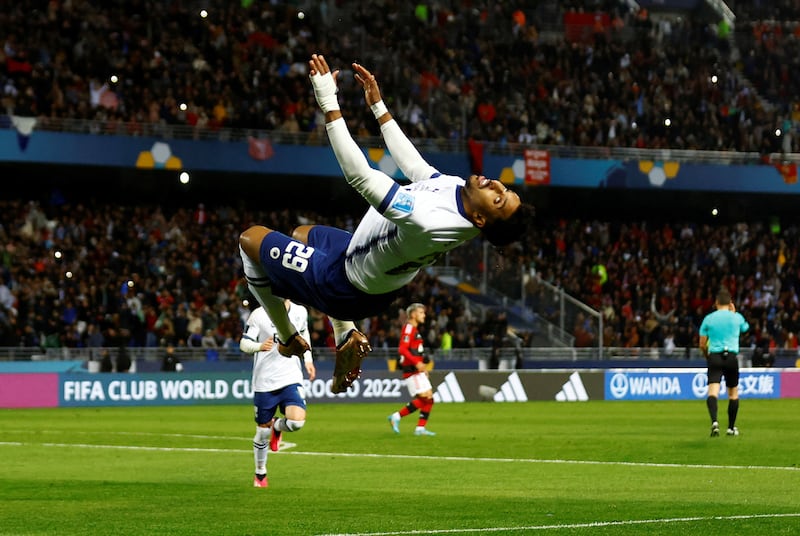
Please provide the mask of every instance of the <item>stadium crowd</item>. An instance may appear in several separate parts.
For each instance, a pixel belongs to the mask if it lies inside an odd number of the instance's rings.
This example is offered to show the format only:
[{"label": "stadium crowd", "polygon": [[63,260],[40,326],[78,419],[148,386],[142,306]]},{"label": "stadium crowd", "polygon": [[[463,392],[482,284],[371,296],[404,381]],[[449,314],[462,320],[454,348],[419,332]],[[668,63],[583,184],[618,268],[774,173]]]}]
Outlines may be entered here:
[{"label": "stadium crowd", "polygon": [[[417,138],[492,141],[502,145],[531,144],[753,151],[765,153],[796,149],[797,139],[774,135],[776,127],[795,127],[794,92],[778,74],[763,76],[783,53],[795,58],[793,40],[781,40],[777,49],[751,43],[734,56],[726,32],[715,25],[687,18],[651,21],[646,11],[632,12],[625,1],[541,3],[560,10],[549,18],[561,25],[561,37],[542,36],[542,9],[526,1],[486,2],[407,3],[389,0],[365,3],[313,2],[304,16],[290,3],[210,0],[202,12],[183,3],[146,0],[105,2],[20,0],[1,12],[0,78],[5,108],[23,116],[37,116],[43,125],[50,119],[97,120],[104,126],[98,132],[139,135],[174,125],[191,126],[197,135],[213,134],[222,127],[266,130],[319,136],[322,122],[305,79],[308,55],[319,50],[341,69],[339,101],[347,108],[353,132],[375,134],[375,126],[362,103],[363,96],[347,65],[356,59],[376,72],[391,98],[389,104],[408,133]],[[595,27],[580,23],[575,37],[563,23],[567,14],[594,13],[606,14]],[[759,2],[741,10],[754,16],[773,13]],[[750,83],[776,102],[768,107]],[[737,19],[740,28],[749,22]]]},{"label": "stadium crowd", "polygon": [[[250,297],[242,279],[236,237],[251,221],[266,222],[273,228],[289,230],[294,224],[309,222],[351,226],[353,219],[343,215],[334,219],[307,212],[236,210],[228,206],[179,208],[170,213],[158,206],[87,202],[42,206],[37,203],[0,200],[0,235],[4,246],[0,271],[0,346],[66,347],[155,346],[169,342],[177,345],[235,351],[249,308],[242,303]],[[651,347],[668,349],[696,346],[699,323],[711,307],[715,290],[723,284],[730,288],[738,308],[752,324],[750,347],[797,349],[800,330],[798,291],[800,287],[800,229],[792,226],[779,231],[759,224],[720,225],[555,220],[541,221],[526,243],[502,255],[495,254],[484,267],[478,240],[451,252],[446,264],[460,268],[475,282],[486,270],[491,272],[490,286],[518,280],[520,272],[534,272],[604,314],[606,327],[601,335],[580,316],[572,327],[576,346],[593,346],[602,335],[604,347]],[[405,304],[419,302],[428,305],[428,320],[423,330],[429,346],[460,348],[490,346],[496,327],[493,317],[481,318],[467,306],[460,291],[423,272],[385,313],[361,322],[376,347],[396,347]],[[325,317],[312,309],[310,327],[314,346],[333,346]],[[539,291],[532,279],[524,297],[531,304]],[[555,309],[547,320],[557,322]]]}]

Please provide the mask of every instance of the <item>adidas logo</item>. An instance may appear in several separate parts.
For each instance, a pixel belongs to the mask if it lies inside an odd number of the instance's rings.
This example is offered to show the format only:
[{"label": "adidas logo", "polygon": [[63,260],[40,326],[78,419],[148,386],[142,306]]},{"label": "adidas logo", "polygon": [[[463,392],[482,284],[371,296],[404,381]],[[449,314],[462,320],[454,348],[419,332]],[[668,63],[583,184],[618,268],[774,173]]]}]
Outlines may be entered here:
[{"label": "adidas logo", "polygon": [[571,402],[578,401],[588,401],[589,398],[578,372],[576,371],[571,374],[567,382],[563,385],[561,390],[555,395],[555,399],[560,402],[567,401]]},{"label": "adidas logo", "polygon": [[435,402],[439,403],[442,402],[464,402],[465,398],[454,373],[450,372],[445,376],[444,380],[437,388],[433,397]]},{"label": "adidas logo", "polygon": [[503,383],[497,393],[494,394],[493,399],[496,402],[524,402],[528,400],[527,395],[523,387],[519,376],[517,372],[513,372],[509,377],[507,381]]}]

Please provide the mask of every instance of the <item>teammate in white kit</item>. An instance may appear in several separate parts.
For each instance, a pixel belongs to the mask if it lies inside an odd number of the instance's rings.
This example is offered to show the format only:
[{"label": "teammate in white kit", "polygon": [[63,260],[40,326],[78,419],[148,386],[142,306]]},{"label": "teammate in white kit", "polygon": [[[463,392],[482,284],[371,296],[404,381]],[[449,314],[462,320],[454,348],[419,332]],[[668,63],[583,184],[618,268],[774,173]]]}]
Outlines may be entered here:
[{"label": "teammate in white kit", "polygon": [[280,296],[317,308],[331,318],[337,347],[333,392],[342,392],[359,376],[361,359],[371,350],[365,336],[357,330],[353,321],[380,313],[391,304],[400,289],[414,278],[420,269],[434,263],[439,256],[481,234],[495,246],[504,246],[520,239],[533,217],[533,206],[521,202],[519,196],[498,181],[475,175],[466,179],[441,173],[425,161],[391,116],[382,100],[375,77],[361,65],[353,64],[357,79],[364,88],[366,101],[380,124],[385,143],[397,165],[412,184],[402,187],[386,174],[370,166],[363,152],[352,138],[341,113],[336,95],[336,72],[332,73],[323,56],[314,54],[309,62],[311,79],[317,101],[324,113],[329,140],[346,179],[371,205],[353,234],[339,229],[317,225],[306,225],[296,228],[290,237],[262,226],[253,226],[240,235],[239,243],[248,287],[269,313],[278,331],[279,351],[285,355],[303,352],[309,345],[291,326],[281,306]]},{"label": "teammate in white kit", "polygon": [[[274,341],[276,333],[273,323],[263,308],[258,306],[249,316],[245,332],[240,342],[240,347],[243,352],[254,354],[252,381],[254,396],[255,419],[257,426],[253,442],[255,465],[254,487],[267,487],[267,444],[272,451],[278,451],[282,432],[292,432],[300,430],[305,425],[306,413],[305,393],[302,386],[303,376],[299,356],[286,357],[280,354]],[[292,324],[303,338],[308,336],[307,319],[308,313],[305,307],[292,303],[287,299],[285,303],[285,309]],[[316,373],[311,351],[307,350],[303,355],[304,366],[310,380],[314,380]],[[275,417],[278,408],[285,417]]]}]

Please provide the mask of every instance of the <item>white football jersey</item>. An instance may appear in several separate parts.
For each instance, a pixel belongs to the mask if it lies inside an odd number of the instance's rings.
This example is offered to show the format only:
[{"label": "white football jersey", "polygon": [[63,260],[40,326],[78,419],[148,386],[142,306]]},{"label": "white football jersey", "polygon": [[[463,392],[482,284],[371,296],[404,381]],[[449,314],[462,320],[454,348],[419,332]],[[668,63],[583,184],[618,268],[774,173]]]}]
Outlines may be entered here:
[{"label": "white football jersey", "polygon": [[[255,392],[267,392],[276,390],[295,383],[303,383],[303,366],[298,356],[286,357],[280,354],[276,343],[269,352],[259,351],[254,354],[252,377],[252,387]],[[261,343],[275,338],[276,330],[273,323],[263,307],[258,307],[249,315],[245,332],[242,336]],[[300,336],[308,340],[307,309],[300,305],[292,303],[288,312],[290,320],[297,330]],[[311,352],[307,351],[304,360],[311,360]]]},{"label": "white football jersey", "polygon": [[435,173],[432,178],[392,188],[380,208],[385,207],[382,212],[371,206],[355,230],[347,251],[346,271],[348,278],[354,286],[369,294],[381,294],[393,291],[412,281],[421,268],[431,265],[443,254],[477,236],[480,231],[466,216],[461,199],[461,189],[465,183],[463,178]]}]

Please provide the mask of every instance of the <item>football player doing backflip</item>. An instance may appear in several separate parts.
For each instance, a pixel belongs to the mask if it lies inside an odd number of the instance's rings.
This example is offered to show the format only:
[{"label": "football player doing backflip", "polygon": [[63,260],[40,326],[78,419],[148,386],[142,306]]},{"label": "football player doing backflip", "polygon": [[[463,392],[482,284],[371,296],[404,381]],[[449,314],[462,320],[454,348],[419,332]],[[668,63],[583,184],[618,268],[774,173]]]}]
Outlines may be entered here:
[{"label": "football player doing backflip", "polygon": [[421,268],[431,265],[443,254],[480,234],[496,246],[508,245],[521,237],[533,216],[533,206],[521,202],[519,196],[498,181],[474,174],[466,179],[441,173],[425,161],[397,124],[383,102],[375,77],[360,64],[353,64],[357,81],[363,85],[366,101],[379,123],[387,147],[399,168],[412,183],[404,187],[382,172],[371,167],[364,153],[352,138],[339,107],[336,83],[338,71],[332,72],[323,56],[314,54],[309,61],[310,76],[316,99],[325,115],[328,137],[346,180],[371,206],[352,234],[340,229],[318,225],[301,225],[289,236],[262,226],[252,226],[240,235],[239,244],[248,287],[273,320],[278,334],[278,348],[282,355],[301,355],[310,345],[295,331],[288,319],[282,298],[314,307],[330,317],[337,346],[332,392],[344,392],[360,374],[361,361],[371,349],[367,337],[357,329],[354,321],[383,312],[394,300],[399,290],[413,279]]}]

